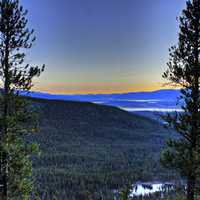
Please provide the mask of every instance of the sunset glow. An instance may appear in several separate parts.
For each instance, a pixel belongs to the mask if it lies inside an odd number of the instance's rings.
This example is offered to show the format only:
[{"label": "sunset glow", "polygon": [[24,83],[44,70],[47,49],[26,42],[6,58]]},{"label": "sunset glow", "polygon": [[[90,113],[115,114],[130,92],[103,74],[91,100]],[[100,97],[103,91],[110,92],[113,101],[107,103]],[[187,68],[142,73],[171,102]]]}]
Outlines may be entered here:
[{"label": "sunset glow", "polygon": [[161,89],[163,81],[162,74],[166,68],[166,64],[168,60],[168,48],[177,42],[178,25],[176,20],[185,4],[182,0],[153,1],[139,0],[141,1],[125,0],[120,0],[116,2],[115,0],[88,0],[84,1],[80,0],[60,0],[58,4],[57,1],[45,0],[22,0],[24,7],[28,9],[30,18],[29,21],[31,25],[35,30],[37,37],[37,41],[31,52],[28,56],[27,61],[39,64],[46,63],[46,70],[40,80],[36,80],[34,90],[53,93],[117,93],[137,91],[147,91]]}]

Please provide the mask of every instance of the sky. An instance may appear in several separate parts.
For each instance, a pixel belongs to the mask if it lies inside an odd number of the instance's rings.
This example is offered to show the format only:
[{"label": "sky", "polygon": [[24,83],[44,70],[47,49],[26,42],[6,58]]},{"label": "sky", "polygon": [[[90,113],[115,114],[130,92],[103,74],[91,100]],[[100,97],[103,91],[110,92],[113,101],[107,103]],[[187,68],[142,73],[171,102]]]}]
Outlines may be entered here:
[{"label": "sky", "polygon": [[167,67],[166,64],[168,60],[168,51],[169,47],[177,43],[178,33],[178,24],[177,19],[185,5],[185,0],[20,0],[24,7],[29,10],[28,16],[29,22],[29,27],[35,29],[37,40],[32,49],[27,52],[27,62],[41,65],[46,63],[46,70],[39,79],[35,80],[34,90],[52,93],[58,93],[62,94],[73,93],[120,93],[138,91],[149,91],[163,88],[163,84],[162,74]]}]

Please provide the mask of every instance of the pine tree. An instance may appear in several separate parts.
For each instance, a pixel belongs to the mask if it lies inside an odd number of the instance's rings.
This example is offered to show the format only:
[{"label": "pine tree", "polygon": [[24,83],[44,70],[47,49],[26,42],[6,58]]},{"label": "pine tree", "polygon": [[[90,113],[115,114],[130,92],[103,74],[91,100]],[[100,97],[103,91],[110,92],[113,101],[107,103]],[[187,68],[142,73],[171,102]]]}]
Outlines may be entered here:
[{"label": "pine tree", "polygon": [[130,196],[131,192],[130,190],[130,186],[128,186],[124,188],[120,193],[120,200],[128,200]]},{"label": "pine tree", "polygon": [[168,68],[163,77],[168,80],[168,83],[174,86],[178,86],[181,90],[180,102],[182,106],[183,112],[164,116],[167,122],[176,129],[180,136],[178,139],[172,139],[168,141],[167,148],[163,153],[163,163],[168,167],[176,169],[179,173],[187,179],[187,200],[194,200],[195,194],[195,189],[197,185],[198,172],[200,167],[200,97],[199,93],[200,75],[200,0],[188,0],[186,4],[186,9],[184,9],[181,17],[180,18],[180,29],[178,45],[174,46],[170,49],[170,59],[168,63]]},{"label": "pine tree", "polygon": [[33,119],[34,115],[34,110],[25,98],[20,95],[20,91],[29,91],[33,85],[32,81],[34,77],[38,77],[44,69],[44,67],[33,66],[29,64],[25,64],[26,50],[31,48],[36,38],[34,36],[34,31],[27,28],[28,19],[26,19],[27,11],[23,9],[18,0],[0,0],[0,75],[2,82],[2,87],[0,99],[0,190],[0,199],[5,200],[11,199],[18,200],[25,200],[30,198],[33,188],[31,156],[37,149],[37,145],[29,143],[26,139],[28,135],[36,131],[35,127],[36,123]]}]

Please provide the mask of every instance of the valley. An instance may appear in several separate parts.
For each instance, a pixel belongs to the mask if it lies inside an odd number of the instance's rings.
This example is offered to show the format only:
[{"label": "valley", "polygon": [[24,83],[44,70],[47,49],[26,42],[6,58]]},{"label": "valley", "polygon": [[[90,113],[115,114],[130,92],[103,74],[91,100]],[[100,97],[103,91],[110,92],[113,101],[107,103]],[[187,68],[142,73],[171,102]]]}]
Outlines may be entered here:
[{"label": "valley", "polygon": [[108,106],[85,102],[63,101],[56,100],[34,99],[34,104],[40,109],[40,133],[32,137],[32,141],[36,141],[40,144],[41,156],[33,159],[34,167],[34,173],[37,178],[40,193],[47,199],[51,199],[55,196],[60,197],[57,199],[68,199],[65,197],[69,194],[70,200],[77,199],[85,199],[89,196],[94,199],[98,199],[102,196],[107,199],[113,199],[111,191],[119,189],[138,181],[166,181],[173,180],[176,175],[174,173],[166,171],[160,164],[160,152],[164,147],[166,139],[172,136],[173,131],[165,129],[157,121],[125,111],[116,107]]}]

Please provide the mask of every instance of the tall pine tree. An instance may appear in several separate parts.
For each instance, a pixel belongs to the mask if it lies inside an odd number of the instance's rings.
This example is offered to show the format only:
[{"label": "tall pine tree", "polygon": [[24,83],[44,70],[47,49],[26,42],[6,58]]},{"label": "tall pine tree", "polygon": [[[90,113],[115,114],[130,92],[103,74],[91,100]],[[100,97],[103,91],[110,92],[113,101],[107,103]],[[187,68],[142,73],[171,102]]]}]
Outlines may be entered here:
[{"label": "tall pine tree", "polygon": [[198,174],[200,167],[200,96],[199,92],[200,80],[200,0],[188,0],[186,4],[186,9],[184,9],[181,17],[180,18],[180,26],[179,41],[177,46],[173,46],[170,50],[170,59],[168,63],[168,68],[163,77],[168,80],[169,84],[180,87],[181,89],[181,93],[180,102],[182,105],[183,112],[171,115],[167,115],[165,118],[169,125],[173,126],[180,135],[179,139],[175,140],[171,139],[167,144],[167,149],[163,153],[163,161],[166,166],[173,168],[179,171],[181,175],[187,179],[187,200],[194,200],[197,183]]},{"label": "tall pine tree", "polygon": [[27,12],[19,3],[19,0],[0,0],[0,75],[2,82],[2,87],[0,99],[0,199],[5,200],[11,199],[16,200],[28,200],[32,192],[33,187],[32,174],[32,166],[30,158],[32,154],[37,148],[37,146],[26,141],[27,136],[36,130],[32,118],[34,114],[31,107],[23,97],[21,96],[19,91],[29,91],[33,85],[32,81],[34,77],[38,77],[45,67],[32,66],[24,63],[26,55],[26,50],[31,48],[35,39],[33,30],[28,29],[27,24],[28,22],[26,18]]}]

